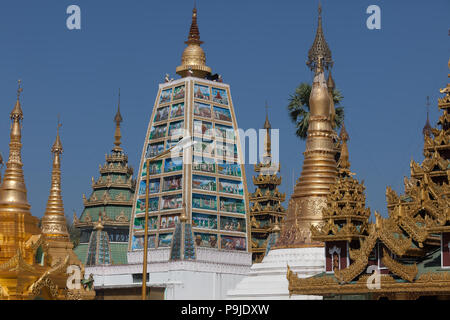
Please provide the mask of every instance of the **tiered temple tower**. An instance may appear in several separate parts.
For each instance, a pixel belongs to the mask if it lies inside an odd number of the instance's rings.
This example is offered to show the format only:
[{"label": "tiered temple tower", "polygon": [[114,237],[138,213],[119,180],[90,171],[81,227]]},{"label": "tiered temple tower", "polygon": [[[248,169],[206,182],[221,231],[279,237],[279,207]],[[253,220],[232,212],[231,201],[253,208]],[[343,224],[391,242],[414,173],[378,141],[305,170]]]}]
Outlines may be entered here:
[{"label": "tiered temple tower", "polygon": [[197,12],[194,8],[190,31],[182,57],[182,64],[175,70],[183,78],[176,80],[169,80],[160,87],[149,125],[140,164],[139,177],[139,190],[133,210],[134,227],[130,241],[130,250],[135,251],[143,250],[143,225],[145,212],[146,166],[146,159],[155,157],[178,144],[183,137],[192,137],[194,145],[178,153],[169,152],[159,160],[150,162],[149,209],[150,214],[149,233],[149,248],[171,248],[173,233],[185,202],[187,221],[192,224],[196,247],[239,252],[248,252],[248,238],[249,230],[247,226],[248,199],[245,192],[246,188],[245,175],[236,119],[231,97],[229,85],[223,83],[217,75],[211,75],[211,69],[206,66],[197,23]]},{"label": "tiered temple tower", "polygon": [[[130,238],[128,261],[134,266],[135,273],[142,273],[145,226],[146,196],[147,187],[149,194],[148,256],[150,283],[166,283],[166,299],[205,298],[223,298],[227,289],[234,285],[248,270],[251,264],[251,257],[249,245],[250,231],[248,225],[248,201],[245,172],[236,117],[228,84],[223,83],[220,75],[211,73],[211,68],[207,66],[197,22],[197,11],[194,7],[187,44],[176,72],[182,77],[173,81],[167,74],[165,82],[160,85],[149,123],[139,167],[138,186],[133,207],[133,220]],[[166,282],[174,277],[184,284],[182,288],[171,285]],[[203,285],[203,291],[197,287],[200,281]],[[149,173],[147,186],[147,168]],[[149,160],[149,168],[145,165]]]},{"label": "tiered temple tower", "polygon": [[127,264],[127,251],[131,212],[136,182],[133,179],[133,169],[128,164],[128,158],[121,146],[121,130],[120,125],[123,120],[120,111],[120,91],[118,109],[114,119],[116,124],[114,145],[111,154],[105,156],[106,162],[102,167],[100,164],[100,177],[96,180],[92,177],[92,193],[88,199],[83,194],[84,209],[79,219],[74,215],[74,226],[81,230],[80,243],[75,250],[78,256],[87,266],[117,264]]},{"label": "tiered temple tower", "polygon": [[285,215],[285,210],[281,204],[285,199],[285,194],[279,192],[278,187],[282,181],[282,177],[276,176],[280,169],[280,164],[272,164],[270,128],[272,127],[266,114],[266,120],[263,127],[266,131],[264,146],[264,150],[263,161],[254,166],[255,172],[259,174],[253,177],[253,183],[256,187],[255,193],[249,194],[249,199],[252,203],[250,210],[250,221],[252,240],[251,238],[252,248],[252,257],[254,262],[261,262],[266,253],[276,241],[278,237],[280,229],[280,223]]},{"label": "tiered temple tower", "polygon": [[68,272],[67,266],[72,265],[78,266],[79,277],[84,278],[84,268],[72,251],[72,244],[68,237],[61,196],[60,179],[60,155],[62,151],[62,145],[58,135],[52,150],[54,155],[51,188],[46,210],[42,223],[42,233],[38,226],[38,219],[31,215],[22,167],[21,150],[21,129],[23,114],[19,98],[22,91],[19,84],[16,104],[10,115],[12,121],[10,139],[10,150],[3,183],[0,187],[0,299],[13,300],[44,299],[94,299],[95,291],[87,291],[79,284],[72,288],[67,288]]}]

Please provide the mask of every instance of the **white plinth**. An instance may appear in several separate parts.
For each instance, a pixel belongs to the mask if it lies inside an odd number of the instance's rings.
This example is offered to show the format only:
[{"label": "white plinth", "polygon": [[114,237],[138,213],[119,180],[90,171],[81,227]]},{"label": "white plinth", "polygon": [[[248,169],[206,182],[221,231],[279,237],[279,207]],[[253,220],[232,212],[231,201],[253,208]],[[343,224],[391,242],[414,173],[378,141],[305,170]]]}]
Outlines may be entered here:
[{"label": "white plinth", "polygon": [[322,300],[321,296],[296,295],[289,297],[287,274],[287,265],[302,278],[309,277],[322,272],[325,270],[325,253],[323,247],[308,247],[304,248],[280,249],[271,250],[261,263],[253,264],[249,273],[245,278],[240,281],[236,287],[227,293],[227,299],[259,300],[263,299],[274,300],[294,299],[297,300]]},{"label": "white plinth", "polygon": [[[228,291],[236,286],[250,271],[251,263],[251,253],[243,252],[235,252],[201,248],[197,248],[197,259],[190,261],[169,261],[170,248],[149,250],[148,261],[149,287],[160,287],[165,289],[164,299],[169,300],[225,299]],[[142,285],[133,281],[133,274],[142,274],[143,252],[128,252],[128,265],[117,265],[86,267],[85,274],[94,274],[94,287],[107,289],[137,287]]]}]

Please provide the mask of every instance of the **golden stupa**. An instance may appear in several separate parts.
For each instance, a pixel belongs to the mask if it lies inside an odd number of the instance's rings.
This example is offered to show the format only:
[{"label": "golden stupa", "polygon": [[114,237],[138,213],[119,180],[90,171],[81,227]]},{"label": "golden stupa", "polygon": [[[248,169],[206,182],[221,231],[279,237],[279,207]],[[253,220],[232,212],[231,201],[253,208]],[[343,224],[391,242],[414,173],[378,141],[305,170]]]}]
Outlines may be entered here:
[{"label": "golden stupa", "polygon": [[81,286],[75,286],[73,290],[67,288],[68,277],[67,270],[70,265],[75,264],[80,270],[80,281],[84,276],[83,266],[70,255],[71,245],[67,232],[60,193],[60,182],[59,155],[62,149],[58,134],[53,150],[55,155],[53,164],[52,185],[49,200],[43,222],[44,234],[38,227],[39,219],[31,215],[30,206],[27,200],[27,190],[25,185],[21,155],[21,130],[23,114],[19,98],[22,91],[19,80],[19,86],[16,103],[10,115],[12,122],[11,128],[9,158],[7,163],[3,181],[0,187],[0,299],[7,300],[52,299],[62,300],[67,299],[93,299],[96,292],[86,290]]},{"label": "golden stupa", "polygon": [[293,194],[289,202],[287,214],[281,233],[276,245],[279,248],[307,246],[311,245],[311,237],[310,226],[320,224],[322,220],[322,210],[326,205],[326,198],[330,191],[330,186],[335,182],[337,175],[337,169],[335,157],[337,152],[336,145],[337,136],[333,129],[333,125],[335,114],[332,92],[334,88],[334,81],[329,71],[327,80],[325,77],[325,69],[329,69],[332,65],[331,52],[325,40],[322,29],[321,9],[319,5],[319,19],[317,32],[313,45],[309,51],[307,65],[313,69],[315,74],[309,101],[310,109],[310,114],[308,132],[302,172],[300,177],[297,181]]}]

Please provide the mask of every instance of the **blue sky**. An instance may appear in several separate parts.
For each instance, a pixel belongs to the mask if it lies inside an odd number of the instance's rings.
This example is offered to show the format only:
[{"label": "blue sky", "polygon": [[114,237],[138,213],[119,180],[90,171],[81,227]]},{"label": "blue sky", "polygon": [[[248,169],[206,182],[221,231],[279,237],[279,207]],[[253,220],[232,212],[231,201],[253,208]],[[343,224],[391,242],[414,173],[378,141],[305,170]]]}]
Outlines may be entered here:
[{"label": "blue sky", "polygon": [[[117,105],[117,90],[121,87],[121,97],[123,146],[136,173],[148,123],[158,87],[166,72],[175,77],[189,28],[193,3],[185,0],[145,1],[65,0],[18,1],[2,0],[0,6],[0,151],[6,161],[9,141],[9,113],[14,105],[18,78],[23,80],[23,158],[26,184],[33,214],[40,217],[44,213],[50,185],[51,158],[50,149],[56,134],[57,113],[61,115],[62,124],[61,135],[64,148],[62,167],[63,193],[66,215],[71,218],[73,210],[80,214],[82,207],[82,194],[91,192],[91,176],[98,177],[98,165],[104,163],[104,156],[113,146],[114,125],[113,120]],[[367,203],[372,209],[386,214],[385,189],[389,185],[399,192],[403,191],[403,176],[408,175],[410,158],[422,161],[422,131],[426,115],[426,95],[431,97],[430,117],[434,126],[439,114],[437,108],[438,89],[444,87],[448,81],[450,1],[446,0],[420,1],[347,0],[343,1],[322,0],[324,32],[335,62],[333,73],[337,87],[343,92],[347,128],[351,138],[349,148],[352,167],[358,178],[365,179]],[[208,65],[230,85],[239,127],[245,129],[262,127],[264,120],[264,103],[268,100],[271,126],[280,129],[280,143],[283,183],[281,189],[289,197],[292,192],[292,173],[299,178],[305,144],[294,136],[295,128],[289,119],[286,108],[289,96],[300,82],[311,82],[313,76],[305,64],[317,24],[317,1],[271,0],[222,1],[212,0],[197,0],[199,26]],[[72,4],[80,5],[82,18],[81,30],[71,31],[66,28],[66,8]],[[367,30],[365,9],[373,3],[381,7],[381,30]],[[249,181],[254,172],[249,165],[246,173]]]}]

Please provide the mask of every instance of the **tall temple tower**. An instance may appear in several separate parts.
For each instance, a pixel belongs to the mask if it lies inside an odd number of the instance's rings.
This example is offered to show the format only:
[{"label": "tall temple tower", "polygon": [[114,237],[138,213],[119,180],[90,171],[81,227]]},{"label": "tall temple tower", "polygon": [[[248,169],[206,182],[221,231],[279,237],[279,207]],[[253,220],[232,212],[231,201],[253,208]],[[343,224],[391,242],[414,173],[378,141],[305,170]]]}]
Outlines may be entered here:
[{"label": "tall temple tower", "polygon": [[[310,113],[308,132],[302,172],[289,202],[286,216],[281,226],[281,232],[275,244],[266,255],[261,263],[257,263],[253,265],[249,274],[237,285],[235,289],[228,292],[228,299],[321,299],[321,297],[309,296],[300,296],[290,297],[288,289],[288,283],[286,278],[287,264],[301,277],[307,277],[323,272],[325,265],[324,243],[311,241],[311,226],[322,224],[322,211],[326,207],[327,197],[330,193],[330,186],[335,183],[338,172],[336,162],[338,150],[338,138],[333,129],[333,122],[335,113],[332,94],[335,84],[330,72],[333,62],[330,50],[324,36],[322,27],[321,6],[319,5],[318,29],[312,46],[309,51],[307,64],[315,74],[309,101]],[[328,69],[328,80],[324,75]]]},{"label": "tall temple tower", "polygon": [[133,169],[128,164],[128,158],[121,146],[121,129],[120,125],[123,120],[120,110],[120,91],[116,116],[114,118],[115,125],[114,144],[111,154],[105,156],[106,163],[99,168],[100,177],[96,180],[92,177],[92,193],[88,199],[83,194],[84,209],[79,219],[74,213],[74,226],[81,230],[80,243],[75,250],[78,256],[88,267],[98,265],[127,264],[127,253],[130,219],[136,182],[133,179]]},{"label": "tall temple tower", "polygon": [[[319,224],[322,219],[322,211],[326,206],[326,198],[330,191],[330,187],[335,181],[337,176],[336,157],[337,150],[336,145],[337,136],[333,129],[332,122],[334,115],[334,109],[332,93],[334,82],[330,71],[328,80],[325,80],[325,70],[331,68],[333,64],[331,52],[324,37],[322,27],[321,9],[319,5],[319,16],[317,33],[313,45],[309,51],[307,65],[313,70],[315,74],[310,97],[310,114],[308,132],[302,172],[295,187],[294,192],[289,202],[287,217],[282,229],[281,234],[276,246],[281,247],[294,247],[301,245],[311,244],[311,235],[310,226]],[[330,91],[326,83],[330,84]]]},{"label": "tall temple tower", "polygon": [[[92,267],[86,267],[94,276],[97,293],[100,288],[105,299],[110,298],[119,290],[131,298],[140,298],[143,290],[139,286],[146,277],[146,297],[152,299],[223,299],[227,291],[246,275],[251,265],[251,255],[249,245],[250,232],[248,218],[248,200],[245,174],[237,123],[229,85],[222,82],[221,76],[213,73],[207,65],[197,22],[197,11],[194,7],[190,30],[180,64],[175,71],[182,77],[173,81],[167,74],[164,82],[160,85],[147,130],[139,166],[136,191],[133,200],[127,260],[129,264]],[[144,247],[146,202],[148,205],[148,249],[146,271],[144,276]],[[106,229],[104,219],[100,220],[91,213],[92,221],[96,221],[97,239],[101,239],[101,232]]]},{"label": "tall temple tower", "polygon": [[149,228],[149,248],[171,248],[175,228],[185,203],[187,222],[192,225],[195,247],[223,251],[249,252],[248,244],[249,232],[247,219],[248,203],[246,192],[246,181],[236,118],[231,97],[229,85],[222,82],[220,76],[211,75],[211,68],[207,66],[197,23],[197,11],[194,7],[190,30],[180,66],[175,69],[182,78],[177,80],[166,79],[166,83],[160,85],[148,128],[141,159],[139,174],[139,186],[133,210],[133,226],[129,249],[134,252],[140,252],[143,248],[146,178],[145,159],[152,158],[173,147],[184,137],[192,137],[193,145],[176,154],[172,152],[150,163],[149,202],[150,219]]},{"label": "tall temple tower", "polygon": [[254,171],[259,174],[253,177],[253,183],[256,187],[255,193],[249,194],[249,199],[252,203],[250,210],[250,217],[252,252],[254,262],[261,262],[265,254],[275,242],[279,234],[280,228],[280,223],[285,215],[285,210],[281,204],[285,199],[285,194],[279,192],[278,187],[282,181],[282,177],[276,176],[280,169],[280,164],[272,164],[271,139],[270,133],[271,125],[266,113],[266,120],[263,127],[266,131],[264,146],[263,162],[259,163],[254,166]]}]

